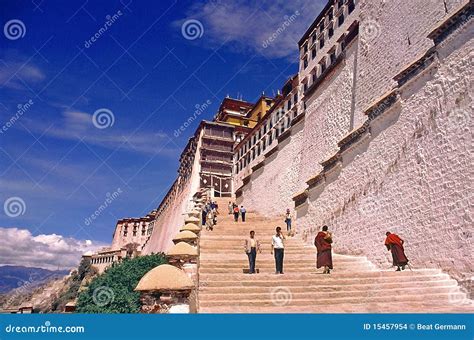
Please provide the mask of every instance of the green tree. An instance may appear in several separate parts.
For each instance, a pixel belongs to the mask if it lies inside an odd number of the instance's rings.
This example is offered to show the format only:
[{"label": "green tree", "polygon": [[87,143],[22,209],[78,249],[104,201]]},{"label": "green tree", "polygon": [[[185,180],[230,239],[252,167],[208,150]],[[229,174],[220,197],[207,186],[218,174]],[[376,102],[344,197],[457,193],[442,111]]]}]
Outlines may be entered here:
[{"label": "green tree", "polygon": [[80,293],[78,299],[76,307],[76,312],[83,313],[138,313],[140,310],[140,293],[133,291],[141,278],[149,271],[158,265],[166,263],[166,257],[162,254],[153,254],[130,259],[126,259],[122,262],[114,265],[108,269],[101,275],[93,279],[87,289]]}]

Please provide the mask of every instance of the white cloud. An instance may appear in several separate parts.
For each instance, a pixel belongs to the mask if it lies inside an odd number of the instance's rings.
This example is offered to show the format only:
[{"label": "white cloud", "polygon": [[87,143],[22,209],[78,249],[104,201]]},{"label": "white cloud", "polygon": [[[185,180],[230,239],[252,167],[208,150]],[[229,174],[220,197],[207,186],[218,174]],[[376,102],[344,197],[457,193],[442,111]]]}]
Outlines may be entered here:
[{"label": "white cloud", "polygon": [[123,150],[147,154],[165,154],[174,155],[178,152],[178,147],[172,142],[170,137],[166,133],[160,132],[138,131],[134,133],[134,129],[126,130],[121,129],[115,125],[104,129],[99,129],[94,126],[92,119],[93,115],[89,113],[77,110],[65,109],[62,113],[62,117],[56,120],[53,125],[49,122],[35,120],[26,118],[23,120],[28,130],[39,134],[60,139],[77,141],[82,139],[85,143],[114,150],[119,147]]},{"label": "white cloud", "polygon": [[[297,42],[311,24],[325,4],[323,0],[299,0],[285,1],[279,0],[249,1],[240,0],[228,1],[211,0],[193,5],[187,12],[187,17],[175,23],[180,26],[186,19],[196,19],[202,22],[204,30],[204,36],[218,47],[225,42],[237,50],[260,54],[269,58],[290,58],[293,62],[298,62],[298,51]],[[276,37],[270,44],[264,44],[271,36]],[[293,14],[295,20],[289,20]],[[286,20],[289,25],[284,25]]]},{"label": "white cloud", "polygon": [[67,238],[63,236],[55,234],[41,234],[34,237],[28,229],[8,228],[4,228],[0,227],[0,259],[0,265],[16,265],[45,268],[53,270],[58,268],[63,269],[69,269],[77,267],[82,255],[87,252],[96,250],[107,245],[95,241],[87,240],[79,240],[72,238]]},{"label": "white cloud", "polygon": [[4,60],[0,60],[0,88],[3,87],[14,89],[22,89],[26,88],[25,83],[29,86],[33,83],[41,82],[45,77],[43,71],[36,66],[17,61],[13,62],[5,62]]}]

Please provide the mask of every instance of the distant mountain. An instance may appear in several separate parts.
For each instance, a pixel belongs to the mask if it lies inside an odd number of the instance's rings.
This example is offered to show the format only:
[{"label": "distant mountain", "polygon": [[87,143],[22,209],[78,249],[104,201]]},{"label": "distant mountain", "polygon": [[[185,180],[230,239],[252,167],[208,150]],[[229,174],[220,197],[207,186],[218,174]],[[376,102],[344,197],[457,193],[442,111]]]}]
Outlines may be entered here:
[{"label": "distant mountain", "polygon": [[18,266],[13,266],[7,265],[5,266],[0,266],[0,294],[5,293],[17,288],[21,287],[28,290],[48,281],[57,278],[62,277],[69,274],[69,270],[61,270],[53,271],[41,268]]}]

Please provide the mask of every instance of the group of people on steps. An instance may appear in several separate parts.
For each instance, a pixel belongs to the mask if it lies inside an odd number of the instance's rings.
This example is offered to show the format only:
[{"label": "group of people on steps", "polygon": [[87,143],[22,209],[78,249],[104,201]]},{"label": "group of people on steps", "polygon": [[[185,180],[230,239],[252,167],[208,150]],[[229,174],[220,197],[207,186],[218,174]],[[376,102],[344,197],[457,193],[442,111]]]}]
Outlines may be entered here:
[{"label": "group of people on steps", "polygon": [[[316,263],[317,268],[324,268],[323,274],[329,274],[333,268],[332,251],[333,236],[326,225],[321,228],[315,237],[314,244],[317,250]],[[404,241],[397,235],[387,231],[384,244],[392,255],[392,264],[397,267],[396,271],[404,270],[408,264],[408,260],[405,254],[403,245]],[[283,267],[285,243],[286,237],[282,232],[281,227],[276,227],[275,232],[271,240],[271,254],[274,255],[275,263],[275,274],[284,274]],[[249,274],[256,274],[256,258],[258,253],[262,252],[260,241],[256,238],[256,234],[253,229],[244,243],[244,248],[249,260]],[[287,230],[288,236],[294,236],[291,225],[291,214],[288,208],[285,215],[285,222],[287,226]],[[243,221],[246,219],[243,216]]]}]

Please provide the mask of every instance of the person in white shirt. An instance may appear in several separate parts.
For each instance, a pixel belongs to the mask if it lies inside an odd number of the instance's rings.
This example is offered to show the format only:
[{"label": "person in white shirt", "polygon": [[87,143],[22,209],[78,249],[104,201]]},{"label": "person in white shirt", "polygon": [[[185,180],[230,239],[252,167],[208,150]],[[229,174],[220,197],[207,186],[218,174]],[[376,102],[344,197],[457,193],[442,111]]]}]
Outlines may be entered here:
[{"label": "person in white shirt", "polygon": [[284,242],[285,238],[283,234],[281,233],[281,229],[280,227],[276,227],[276,234],[272,236],[271,250],[271,254],[274,254],[275,260],[276,270],[275,274],[283,274],[283,269],[284,247]]}]

